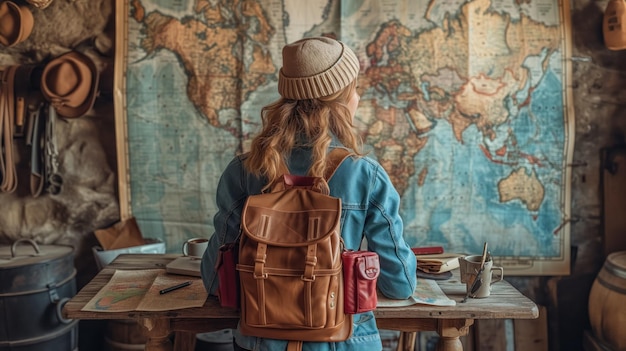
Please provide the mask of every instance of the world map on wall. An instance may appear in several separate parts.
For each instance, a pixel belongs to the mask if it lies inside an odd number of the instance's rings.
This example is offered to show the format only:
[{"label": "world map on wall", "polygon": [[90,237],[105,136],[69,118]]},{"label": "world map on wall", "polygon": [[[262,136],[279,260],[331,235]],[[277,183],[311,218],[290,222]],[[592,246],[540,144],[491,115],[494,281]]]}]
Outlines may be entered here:
[{"label": "world map on wall", "polygon": [[573,141],[573,117],[568,86],[569,8],[558,0],[475,0],[419,1],[403,0],[240,0],[118,0],[118,8],[126,9],[118,22],[118,52],[124,65],[118,89],[125,116],[116,116],[126,130],[125,147],[127,193],[121,192],[119,201],[127,203],[128,213],[136,218],[144,236],[164,239],[168,252],[177,252],[186,238],[211,236],[215,202],[215,190],[222,171],[234,155],[246,151],[250,141],[260,129],[260,108],[277,99],[277,75],[282,63],[282,46],[304,37],[326,35],[342,40],[356,52],[361,64],[358,89],[362,98],[354,121],[370,157],[377,159],[389,174],[402,199],[401,213],[405,226],[405,237],[410,246],[443,246],[446,251],[480,254],[486,241],[493,256],[512,274],[563,274],[569,271],[570,170]]}]

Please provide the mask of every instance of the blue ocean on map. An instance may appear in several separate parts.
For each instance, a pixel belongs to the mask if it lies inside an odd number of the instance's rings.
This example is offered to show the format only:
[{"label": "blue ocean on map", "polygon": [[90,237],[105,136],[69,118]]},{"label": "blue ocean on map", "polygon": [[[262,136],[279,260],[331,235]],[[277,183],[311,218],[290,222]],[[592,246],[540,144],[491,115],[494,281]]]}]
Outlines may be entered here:
[{"label": "blue ocean on map", "polygon": [[[540,159],[540,165],[533,165],[518,155],[504,163],[497,163],[488,159],[478,147],[484,143],[484,136],[473,124],[463,132],[463,144],[454,138],[450,123],[440,121],[428,134],[429,139],[425,148],[419,152],[415,159],[416,169],[427,164],[428,174],[423,186],[418,186],[416,179],[403,197],[403,214],[407,227],[405,233],[413,245],[429,245],[436,244],[451,248],[463,248],[468,252],[480,252],[485,240],[501,235],[513,228],[526,237],[532,237],[536,245],[517,246],[514,241],[489,239],[499,256],[557,256],[559,252],[559,243],[552,232],[558,228],[562,217],[557,195],[563,191],[554,184],[562,184],[563,152],[553,152],[554,148],[564,148],[564,138],[554,131],[562,128],[563,118],[560,94],[561,83],[549,69],[532,93],[531,103],[498,128],[498,133],[505,133],[511,130],[515,131],[516,153],[531,155]],[[528,211],[520,200],[505,202],[495,201],[500,198],[497,186],[498,182],[520,166],[528,173],[533,169],[545,190],[545,196],[538,211],[534,213]]]},{"label": "blue ocean on map", "polygon": [[[128,97],[129,110],[133,115],[129,117],[128,132],[136,137],[131,141],[130,170],[133,177],[141,180],[134,183],[131,194],[134,203],[133,212],[146,236],[167,239],[169,234],[177,233],[169,238],[174,241],[168,248],[178,247],[177,242],[185,238],[211,235],[210,227],[215,206],[214,191],[222,171],[235,154],[239,142],[235,137],[223,130],[210,127],[206,119],[200,115],[188,99],[180,99],[180,88],[186,85],[186,77],[181,66],[176,59],[171,58],[169,64],[160,65],[157,72],[149,62],[134,64],[127,77],[133,86],[144,86],[146,91],[159,91],[164,93],[156,100],[152,94],[133,94]],[[207,195],[203,196],[197,189],[205,189]]]}]

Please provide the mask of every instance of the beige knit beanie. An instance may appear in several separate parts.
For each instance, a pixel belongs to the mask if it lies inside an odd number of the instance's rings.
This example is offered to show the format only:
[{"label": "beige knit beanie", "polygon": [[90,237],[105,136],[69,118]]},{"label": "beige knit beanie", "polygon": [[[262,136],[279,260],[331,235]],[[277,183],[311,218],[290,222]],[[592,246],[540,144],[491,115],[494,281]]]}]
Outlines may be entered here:
[{"label": "beige knit beanie", "polygon": [[353,51],[340,41],[325,37],[314,37],[302,39],[287,45],[283,49],[283,66],[279,72],[278,91],[283,98],[299,100],[304,99],[312,99],[330,95],[348,86],[358,75],[360,67],[359,62]]}]

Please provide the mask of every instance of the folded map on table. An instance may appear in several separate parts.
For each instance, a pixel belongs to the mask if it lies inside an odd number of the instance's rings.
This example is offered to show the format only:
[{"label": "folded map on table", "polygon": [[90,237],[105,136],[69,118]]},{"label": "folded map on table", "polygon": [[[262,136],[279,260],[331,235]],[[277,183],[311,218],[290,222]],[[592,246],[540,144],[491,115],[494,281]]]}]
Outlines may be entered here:
[{"label": "folded map on table", "polygon": [[[208,296],[201,279],[188,276],[166,274],[165,269],[152,269],[148,270],[116,270],[109,282],[82,308],[83,311],[106,312],[147,311],[161,311],[203,306]],[[191,282],[186,286],[161,295],[160,291],[185,282]]]},{"label": "folded map on table", "polygon": [[377,296],[378,300],[377,307],[404,307],[416,304],[424,304],[438,306],[456,306],[456,301],[449,298],[447,296],[441,289],[438,284],[434,280],[418,278],[415,290],[412,296],[407,299],[401,300],[390,299],[386,297],[379,292]]}]

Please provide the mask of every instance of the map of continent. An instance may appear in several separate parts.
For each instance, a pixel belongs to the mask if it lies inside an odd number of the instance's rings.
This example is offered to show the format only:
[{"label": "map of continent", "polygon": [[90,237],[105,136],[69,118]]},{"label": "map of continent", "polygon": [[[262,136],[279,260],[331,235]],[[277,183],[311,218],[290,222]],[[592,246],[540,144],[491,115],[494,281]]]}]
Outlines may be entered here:
[{"label": "map of continent", "polygon": [[132,0],[117,0],[125,15],[118,25],[123,33],[123,83],[119,87],[126,111],[120,122],[126,128],[127,192],[120,195],[129,215],[135,216],[144,236],[165,239],[168,252],[178,252],[183,241],[193,237],[212,236],[212,218],[216,211],[215,190],[222,171],[234,156],[248,150],[250,141],[261,128],[260,108],[278,99],[277,78],[282,62],[281,49],[285,44],[309,36],[329,36],[345,42],[358,56],[361,66],[357,88],[361,98],[354,123],[364,142],[365,151],[384,167],[401,197],[406,242],[413,246],[441,245],[449,252],[479,254],[487,241],[492,255],[512,274],[563,274],[569,269],[570,168],[573,142],[573,117],[569,87],[569,8],[558,0],[520,2],[503,0],[446,1],[344,0],[309,1],[285,0]]}]

